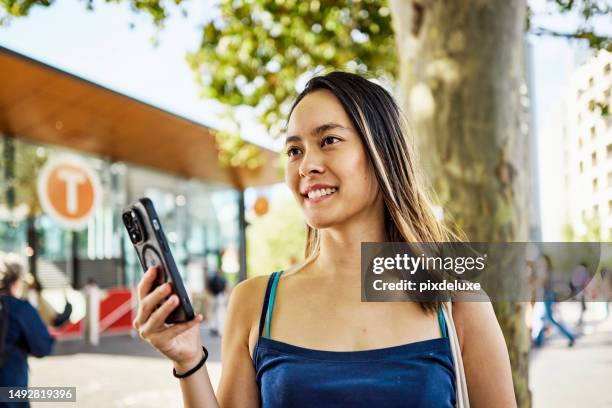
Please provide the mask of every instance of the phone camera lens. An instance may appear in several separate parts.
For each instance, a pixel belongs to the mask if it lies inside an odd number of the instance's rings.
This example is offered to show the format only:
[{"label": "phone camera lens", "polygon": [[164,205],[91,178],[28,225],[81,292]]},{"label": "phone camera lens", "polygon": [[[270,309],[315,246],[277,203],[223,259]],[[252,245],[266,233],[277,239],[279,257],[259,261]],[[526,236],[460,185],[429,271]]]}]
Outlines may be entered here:
[{"label": "phone camera lens", "polygon": [[138,219],[136,214],[133,210],[123,214],[123,219],[131,241],[135,244],[142,241],[142,233],[139,227]]}]

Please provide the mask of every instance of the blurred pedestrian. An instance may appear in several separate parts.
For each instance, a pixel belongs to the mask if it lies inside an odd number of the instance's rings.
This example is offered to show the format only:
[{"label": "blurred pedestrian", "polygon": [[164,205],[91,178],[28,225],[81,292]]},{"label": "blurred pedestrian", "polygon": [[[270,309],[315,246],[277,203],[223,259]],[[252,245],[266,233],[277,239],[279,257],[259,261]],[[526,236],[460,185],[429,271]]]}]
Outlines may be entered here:
[{"label": "blurred pedestrian", "polygon": [[588,273],[587,264],[582,262],[573,270],[571,277],[570,285],[572,296],[576,297],[580,302],[581,306],[581,310],[578,322],[578,325],[582,325],[584,316],[586,309],[585,289],[589,281],[589,277]]},{"label": "blurred pedestrian", "polygon": [[208,280],[208,284],[207,286],[209,291],[213,297],[213,301],[211,315],[211,326],[210,331],[213,336],[222,336],[227,298],[226,293],[227,281],[221,269],[216,269],[215,274]]},{"label": "blurred pedestrian", "polygon": [[[546,277],[544,284],[544,322],[549,323],[557,327],[563,335],[567,337],[569,341],[569,347],[573,346],[576,338],[574,334],[554,317],[553,308],[556,302],[553,281],[553,268],[551,258],[547,255],[543,255],[542,258],[544,262]],[[539,331],[534,343],[535,347],[539,347],[543,344],[546,332],[547,325],[543,324]]]},{"label": "blurred pedestrian", "polygon": [[[28,301],[20,299],[23,289],[24,265],[19,257],[14,254],[0,254],[0,304],[1,308],[0,317],[0,387],[28,387],[28,371],[27,358],[29,354],[38,357],[42,357],[50,354],[55,340],[49,333],[41,317],[34,307]],[[4,406],[29,406],[29,403],[18,403],[13,405],[9,404]]]}]

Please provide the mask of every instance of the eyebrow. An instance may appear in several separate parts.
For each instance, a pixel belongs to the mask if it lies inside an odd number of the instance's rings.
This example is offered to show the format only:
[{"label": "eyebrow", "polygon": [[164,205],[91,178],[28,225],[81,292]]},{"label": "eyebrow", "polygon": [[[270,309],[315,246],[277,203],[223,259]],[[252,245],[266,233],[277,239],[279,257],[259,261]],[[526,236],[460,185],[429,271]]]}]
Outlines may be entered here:
[{"label": "eyebrow", "polygon": [[[337,123],[333,122],[329,122],[318,126],[311,131],[311,136],[317,136],[329,130],[336,129],[348,130],[347,128]],[[286,138],[285,143],[286,144],[293,141],[300,141],[303,139],[297,135],[291,135]]]}]

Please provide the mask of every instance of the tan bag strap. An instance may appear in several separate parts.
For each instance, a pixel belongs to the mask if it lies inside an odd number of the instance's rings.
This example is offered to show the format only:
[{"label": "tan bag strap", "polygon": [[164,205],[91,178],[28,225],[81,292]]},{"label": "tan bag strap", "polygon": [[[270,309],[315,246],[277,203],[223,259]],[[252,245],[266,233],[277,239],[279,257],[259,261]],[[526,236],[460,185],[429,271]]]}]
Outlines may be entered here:
[{"label": "tan bag strap", "polygon": [[452,302],[442,302],[442,309],[447,327],[448,336],[450,343],[454,363],[456,383],[456,408],[469,408],[470,406],[468,394],[467,384],[459,340],[452,315]]}]

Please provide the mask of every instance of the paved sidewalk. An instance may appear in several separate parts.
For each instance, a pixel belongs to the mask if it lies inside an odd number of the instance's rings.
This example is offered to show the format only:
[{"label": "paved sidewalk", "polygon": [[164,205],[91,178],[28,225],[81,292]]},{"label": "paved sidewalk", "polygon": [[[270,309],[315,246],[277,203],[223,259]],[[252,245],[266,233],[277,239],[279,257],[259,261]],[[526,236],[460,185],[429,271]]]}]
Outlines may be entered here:
[{"label": "paved sidewalk", "polygon": [[[82,407],[151,407],[182,407],[182,400],[178,380],[171,375],[172,363],[145,342],[136,337],[123,336],[102,337],[99,347],[88,346],[81,340],[57,342],[53,355],[42,359],[30,358],[30,386],[75,386],[77,390],[77,403],[32,403],[33,407],[73,406]],[[207,328],[202,325],[202,333],[205,345],[209,351],[209,358],[206,364],[215,390],[220,377],[220,338],[209,336]]]},{"label": "paved sidewalk", "polygon": [[569,328],[577,332],[583,332],[572,349],[567,347],[568,341],[555,330],[542,348],[532,350],[530,358],[530,387],[533,399],[533,408],[566,407],[587,407],[591,408],[612,407],[612,315],[605,319],[603,304],[589,303],[586,316],[582,330],[571,323],[577,321],[580,305],[576,303],[564,303],[559,305],[559,310]]}]

